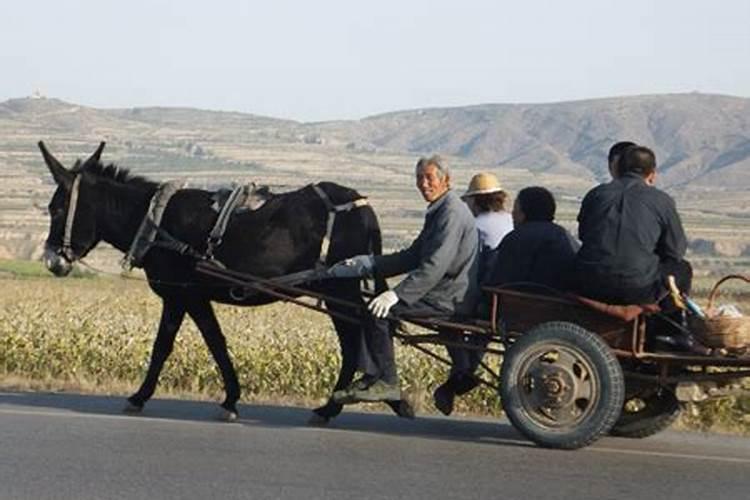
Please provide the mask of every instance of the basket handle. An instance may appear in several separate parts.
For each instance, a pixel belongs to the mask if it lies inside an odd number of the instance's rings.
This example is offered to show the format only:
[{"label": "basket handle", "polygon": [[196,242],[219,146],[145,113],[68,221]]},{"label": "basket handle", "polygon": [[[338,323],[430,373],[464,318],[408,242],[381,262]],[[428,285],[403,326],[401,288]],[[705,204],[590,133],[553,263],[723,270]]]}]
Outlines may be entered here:
[{"label": "basket handle", "polygon": [[736,274],[732,274],[724,277],[717,281],[710,292],[708,302],[707,309],[710,310],[713,308],[713,303],[715,299],[718,294],[719,288],[722,284],[728,281],[733,279],[737,279],[745,281],[746,283],[750,283],[750,277],[742,275]]}]

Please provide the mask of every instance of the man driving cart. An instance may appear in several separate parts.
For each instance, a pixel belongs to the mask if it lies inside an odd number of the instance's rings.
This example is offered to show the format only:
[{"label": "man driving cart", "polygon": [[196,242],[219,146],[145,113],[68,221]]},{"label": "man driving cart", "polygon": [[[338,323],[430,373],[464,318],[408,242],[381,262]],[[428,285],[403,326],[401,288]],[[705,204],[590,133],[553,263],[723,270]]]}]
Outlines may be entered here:
[{"label": "man driving cart", "polygon": [[369,276],[375,273],[385,278],[407,273],[406,277],[395,287],[380,294],[371,301],[365,329],[365,340],[373,362],[372,373],[366,373],[347,388],[333,393],[334,400],[340,403],[395,400],[400,399],[400,389],[388,316],[447,318],[457,315],[470,315],[474,310],[480,295],[477,276],[478,256],[478,235],[472,213],[460,197],[450,189],[450,172],[438,155],[418,160],[415,170],[417,188],[428,205],[423,228],[414,242],[406,249],[383,256],[360,255],[334,265],[329,271],[331,277],[349,278]]}]

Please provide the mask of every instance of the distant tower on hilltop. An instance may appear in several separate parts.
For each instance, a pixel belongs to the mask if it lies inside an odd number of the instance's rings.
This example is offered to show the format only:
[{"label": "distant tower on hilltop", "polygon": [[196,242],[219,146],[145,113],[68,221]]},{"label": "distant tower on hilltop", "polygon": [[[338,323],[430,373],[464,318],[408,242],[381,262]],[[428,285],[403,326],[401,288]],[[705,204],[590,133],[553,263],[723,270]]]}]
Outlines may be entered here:
[{"label": "distant tower on hilltop", "polygon": [[32,93],[30,97],[32,99],[45,99],[46,97],[39,89],[35,89]]}]

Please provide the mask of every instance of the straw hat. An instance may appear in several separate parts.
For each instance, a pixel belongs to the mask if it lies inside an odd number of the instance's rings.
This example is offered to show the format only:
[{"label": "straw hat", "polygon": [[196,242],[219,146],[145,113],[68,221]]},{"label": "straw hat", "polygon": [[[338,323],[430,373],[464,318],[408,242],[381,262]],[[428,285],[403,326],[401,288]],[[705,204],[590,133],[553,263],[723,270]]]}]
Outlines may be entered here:
[{"label": "straw hat", "polygon": [[476,195],[493,193],[503,191],[499,181],[495,175],[491,173],[483,172],[473,176],[469,184],[468,190],[464,193],[463,198]]}]

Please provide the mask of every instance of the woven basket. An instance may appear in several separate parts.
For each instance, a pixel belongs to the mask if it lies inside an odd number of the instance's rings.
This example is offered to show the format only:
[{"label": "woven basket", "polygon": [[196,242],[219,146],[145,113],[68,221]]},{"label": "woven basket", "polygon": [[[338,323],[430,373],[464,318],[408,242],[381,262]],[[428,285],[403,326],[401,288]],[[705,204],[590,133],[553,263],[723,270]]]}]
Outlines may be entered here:
[{"label": "woven basket", "polygon": [[718,348],[740,349],[750,345],[750,317],[733,318],[721,316],[717,316],[714,307],[714,302],[718,294],[720,286],[729,280],[738,279],[750,283],[750,278],[740,275],[728,275],[719,280],[713,287],[709,296],[706,312],[706,318],[700,318],[696,316],[690,316],[690,330],[701,339],[706,346]]}]

